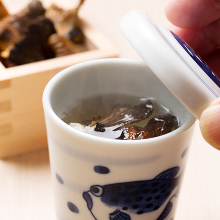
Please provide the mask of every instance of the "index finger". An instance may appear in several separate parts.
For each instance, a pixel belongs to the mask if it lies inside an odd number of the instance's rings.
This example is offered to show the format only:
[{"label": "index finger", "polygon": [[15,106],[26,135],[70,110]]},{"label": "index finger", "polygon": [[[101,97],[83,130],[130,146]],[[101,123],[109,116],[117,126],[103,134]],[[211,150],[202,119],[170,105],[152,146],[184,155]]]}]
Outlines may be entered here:
[{"label": "index finger", "polygon": [[199,28],[207,25],[220,18],[220,1],[218,0],[171,0],[167,6],[166,9],[166,13],[167,17],[170,21],[170,22],[179,27],[184,28]]}]

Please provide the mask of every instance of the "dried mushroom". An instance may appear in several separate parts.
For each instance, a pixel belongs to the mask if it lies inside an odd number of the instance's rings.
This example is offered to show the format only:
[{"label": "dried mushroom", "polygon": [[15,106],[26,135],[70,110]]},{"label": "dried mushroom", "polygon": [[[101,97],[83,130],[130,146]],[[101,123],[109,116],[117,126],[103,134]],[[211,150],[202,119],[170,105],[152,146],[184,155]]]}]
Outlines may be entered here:
[{"label": "dried mushroom", "polygon": [[[84,37],[77,21],[77,13],[84,0],[81,0],[76,8],[66,11],[53,4],[49,9],[45,9],[40,1],[34,0],[25,8],[21,11],[13,15],[8,15],[4,6],[0,0],[0,60],[4,65],[6,67],[10,67],[38,61],[52,58],[67,55],[84,51],[85,49],[83,42]],[[5,16],[1,20],[1,16]],[[54,35],[56,33],[59,35]]]},{"label": "dried mushroom", "polygon": [[65,37],[74,40],[77,36],[77,41],[81,43],[83,40],[83,36],[78,23],[78,18],[77,14],[80,7],[84,1],[85,0],[80,0],[79,3],[76,8],[68,10],[64,10],[56,5],[54,4],[52,4],[50,8],[48,8],[45,15],[50,19],[52,20],[55,26],[55,28],[58,34]]},{"label": "dried mushroom", "polygon": [[67,36],[67,38],[71,40],[73,43],[78,44],[83,44],[84,42],[84,35],[82,31],[79,27],[76,27],[70,31]]},{"label": "dried mushroom", "polygon": [[[39,61],[46,59],[52,58],[54,57],[54,53],[50,46],[47,43],[49,36],[55,33],[55,30],[52,22],[48,19],[43,16],[40,17],[39,17],[28,27],[27,31],[19,42],[16,43],[13,48],[8,47],[7,50],[6,50],[1,53],[2,61],[5,65],[10,66],[22,65],[22,64],[34,62]],[[46,31],[41,32],[42,29]]]},{"label": "dried mushroom", "polygon": [[18,42],[21,38],[29,24],[39,16],[44,14],[45,10],[42,5],[40,1],[32,1],[27,7],[15,15],[7,16],[0,21],[0,49],[1,51],[5,50],[8,46],[12,46]]},{"label": "dried mushroom", "polygon": [[25,7],[22,11],[17,14],[18,17],[20,17],[25,20],[25,23],[27,23],[33,20],[39,16],[43,15],[45,14],[45,10],[42,4],[39,0],[35,0],[31,1],[27,7]]},{"label": "dried mushroom", "polygon": [[58,34],[54,34],[49,37],[48,42],[51,47],[53,50],[57,58],[58,57],[59,57],[76,53],[78,53],[86,50],[85,49],[83,46],[76,45],[71,41],[64,37],[58,35]]}]

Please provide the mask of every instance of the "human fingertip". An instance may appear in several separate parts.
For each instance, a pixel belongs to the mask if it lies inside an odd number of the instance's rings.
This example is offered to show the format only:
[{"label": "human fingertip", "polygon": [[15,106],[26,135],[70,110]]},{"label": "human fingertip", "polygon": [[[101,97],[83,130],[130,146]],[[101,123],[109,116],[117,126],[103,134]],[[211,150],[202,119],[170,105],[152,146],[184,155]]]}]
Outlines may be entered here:
[{"label": "human fingertip", "polygon": [[220,104],[218,103],[220,100],[218,100],[211,104],[208,108],[204,110],[200,118],[200,123],[199,121],[201,132],[204,138],[210,145],[219,150],[220,150]]},{"label": "human fingertip", "polygon": [[170,0],[166,6],[165,9],[165,14],[168,19],[172,24],[173,21],[173,9],[174,3],[173,5],[173,0]]},{"label": "human fingertip", "polygon": [[[165,9],[165,14],[168,20],[173,24],[178,27],[184,28],[188,28],[192,22],[193,21],[189,21],[188,16],[190,13],[188,8],[188,4],[186,3],[190,0],[186,1],[170,0],[166,6]],[[186,13],[186,10],[188,10],[188,13]]]}]

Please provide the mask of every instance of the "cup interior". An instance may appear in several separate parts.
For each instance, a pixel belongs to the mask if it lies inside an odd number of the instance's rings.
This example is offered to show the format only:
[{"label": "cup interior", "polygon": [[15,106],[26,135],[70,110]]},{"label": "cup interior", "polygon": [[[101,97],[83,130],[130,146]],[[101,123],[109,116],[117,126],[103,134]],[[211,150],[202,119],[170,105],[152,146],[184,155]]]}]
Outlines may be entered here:
[{"label": "cup interior", "polygon": [[86,98],[88,99],[100,95],[119,95],[134,96],[146,98],[154,98],[159,103],[172,111],[176,115],[178,116],[181,126],[188,121],[194,119],[192,115],[178,100],[163,84],[156,76],[146,65],[145,62],[120,59],[104,59],[102,60],[97,60],[75,65],[62,71],[53,78],[48,85],[50,88],[50,94],[49,98],[51,107],[55,113],[60,118],[62,118],[64,113],[70,108],[75,105],[81,100]]}]

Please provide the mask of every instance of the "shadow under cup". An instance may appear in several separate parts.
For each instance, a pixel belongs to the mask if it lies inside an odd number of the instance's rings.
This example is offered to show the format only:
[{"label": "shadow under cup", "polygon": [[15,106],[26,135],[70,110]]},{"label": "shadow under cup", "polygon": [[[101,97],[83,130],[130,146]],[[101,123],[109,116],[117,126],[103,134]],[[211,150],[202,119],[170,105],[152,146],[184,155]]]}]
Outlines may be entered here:
[{"label": "shadow under cup", "polygon": [[[87,219],[106,220],[147,220],[170,220],[174,218],[181,183],[185,168],[193,132],[195,119],[191,114],[169,91],[143,62],[120,59],[103,59],[77,64],[58,73],[46,86],[43,97],[43,101],[46,123],[55,200],[55,207],[58,220],[83,220]],[[152,97],[159,103],[169,108],[179,118],[181,126],[175,130],[163,136],[142,140],[116,140],[98,137],[83,133],[69,126],[60,119],[66,109],[83,99],[101,95],[114,94],[143,97]]]}]

